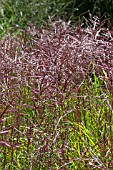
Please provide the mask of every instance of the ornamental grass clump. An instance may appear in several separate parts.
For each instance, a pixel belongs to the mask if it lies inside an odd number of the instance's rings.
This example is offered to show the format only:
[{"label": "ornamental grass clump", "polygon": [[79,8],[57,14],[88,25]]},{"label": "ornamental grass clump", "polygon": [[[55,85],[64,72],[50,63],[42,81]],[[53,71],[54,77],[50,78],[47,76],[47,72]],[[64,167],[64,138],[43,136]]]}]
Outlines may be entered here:
[{"label": "ornamental grass clump", "polygon": [[76,28],[69,23],[61,21],[50,22],[41,30],[33,26],[29,27],[27,31],[22,31],[20,36],[9,35],[0,41],[1,50],[0,51],[0,167],[3,169],[30,169],[34,170],[39,169],[41,170],[46,169],[84,169],[113,169],[112,130],[112,123],[113,115],[112,110],[113,106],[112,97],[113,93],[112,84],[112,32],[104,27],[99,21],[98,18],[92,18],[85,29],[80,23]]}]

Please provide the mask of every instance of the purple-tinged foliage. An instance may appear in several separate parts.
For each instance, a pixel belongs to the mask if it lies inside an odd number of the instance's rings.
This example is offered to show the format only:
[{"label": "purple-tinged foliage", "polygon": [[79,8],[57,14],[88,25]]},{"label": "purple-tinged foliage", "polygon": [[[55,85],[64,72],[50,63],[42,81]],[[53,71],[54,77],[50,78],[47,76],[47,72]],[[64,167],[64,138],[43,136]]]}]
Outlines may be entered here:
[{"label": "purple-tinged foliage", "polygon": [[80,25],[76,27],[62,21],[50,22],[41,30],[33,26],[26,31],[22,31],[20,36],[7,35],[8,37],[0,41],[0,136],[0,154],[1,163],[0,166],[3,168],[10,167],[10,169],[14,167],[22,169],[63,169],[61,168],[72,169],[75,167],[79,167],[82,169],[91,169],[96,168],[109,169],[113,167],[111,161],[113,153],[112,148],[112,112],[113,104],[112,100],[113,90],[112,84],[113,74],[113,42],[112,31],[105,28],[99,23],[98,19],[93,19],[86,29]]}]

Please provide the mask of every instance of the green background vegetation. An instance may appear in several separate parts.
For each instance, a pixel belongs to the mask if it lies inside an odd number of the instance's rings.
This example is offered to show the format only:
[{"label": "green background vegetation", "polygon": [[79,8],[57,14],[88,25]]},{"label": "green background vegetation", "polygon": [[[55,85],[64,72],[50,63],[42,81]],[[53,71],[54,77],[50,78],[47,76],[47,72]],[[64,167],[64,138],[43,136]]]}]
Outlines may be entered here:
[{"label": "green background vegetation", "polygon": [[22,0],[24,1],[18,0],[1,0],[0,3],[0,34],[4,33],[9,30],[13,31],[19,29],[23,29],[31,23],[36,24],[39,26],[41,26],[50,18],[48,17],[52,17],[52,19],[59,18],[60,18],[66,21],[71,20],[75,25],[76,21],[79,21],[84,15],[87,19],[89,17],[89,13],[93,15],[98,15],[101,19],[105,18],[105,16],[109,18],[112,23],[113,21],[113,14],[112,16],[113,10],[113,1],[111,0],[61,0]]}]

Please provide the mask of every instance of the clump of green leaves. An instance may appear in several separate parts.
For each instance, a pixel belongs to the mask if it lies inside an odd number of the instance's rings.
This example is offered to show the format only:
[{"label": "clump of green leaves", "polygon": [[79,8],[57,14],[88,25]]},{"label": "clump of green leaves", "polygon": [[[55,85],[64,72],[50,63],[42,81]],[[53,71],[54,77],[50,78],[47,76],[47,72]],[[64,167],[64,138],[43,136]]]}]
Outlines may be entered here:
[{"label": "clump of green leaves", "polygon": [[[1,0],[0,3],[0,35],[4,35],[7,32],[13,32],[17,31],[21,29],[26,29],[28,25],[33,24],[33,25],[37,25],[38,27],[42,27],[45,23],[47,21],[51,18],[54,20],[58,19],[62,19],[67,22],[67,21],[71,20],[74,25],[76,24],[77,25],[80,20],[84,17],[88,19],[90,19],[90,13],[94,18],[94,16],[98,16],[101,20],[106,17],[110,19],[111,23],[113,21],[112,12],[113,5],[113,1],[111,0],[110,1],[106,0],[107,1],[101,0],[102,1],[96,0],[81,0],[52,0],[22,0],[24,1],[16,0]],[[110,24],[107,19],[105,24],[110,26]]]}]

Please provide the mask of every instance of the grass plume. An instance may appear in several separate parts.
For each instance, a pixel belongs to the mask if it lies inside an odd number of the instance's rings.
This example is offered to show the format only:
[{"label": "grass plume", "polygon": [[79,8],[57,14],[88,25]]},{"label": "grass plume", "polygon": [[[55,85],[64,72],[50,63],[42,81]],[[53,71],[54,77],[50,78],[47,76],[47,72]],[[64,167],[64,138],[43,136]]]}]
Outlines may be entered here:
[{"label": "grass plume", "polygon": [[107,169],[111,170],[113,167],[113,141],[112,133],[113,129],[112,121],[113,119],[113,103],[112,98],[113,94],[112,83],[112,61],[112,47],[112,31],[104,28],[97,18],[92,18],[88,23],[87,28],[83,28],[81,24],[75,27],[67,23],[60,20],[46,24],[44,28],[40,30],[34,26],[29,27],[27,31],[22,31],[20,36],[14,36],[10,34],[5,38],[0,41],[1,50],[0,51],[0,167],[3,169],[29,169],[33,170],[40,169],[40,170],[47,169],[55,170],[60,169],[78,169],[78,166],[81,170],[90,169]]}]

